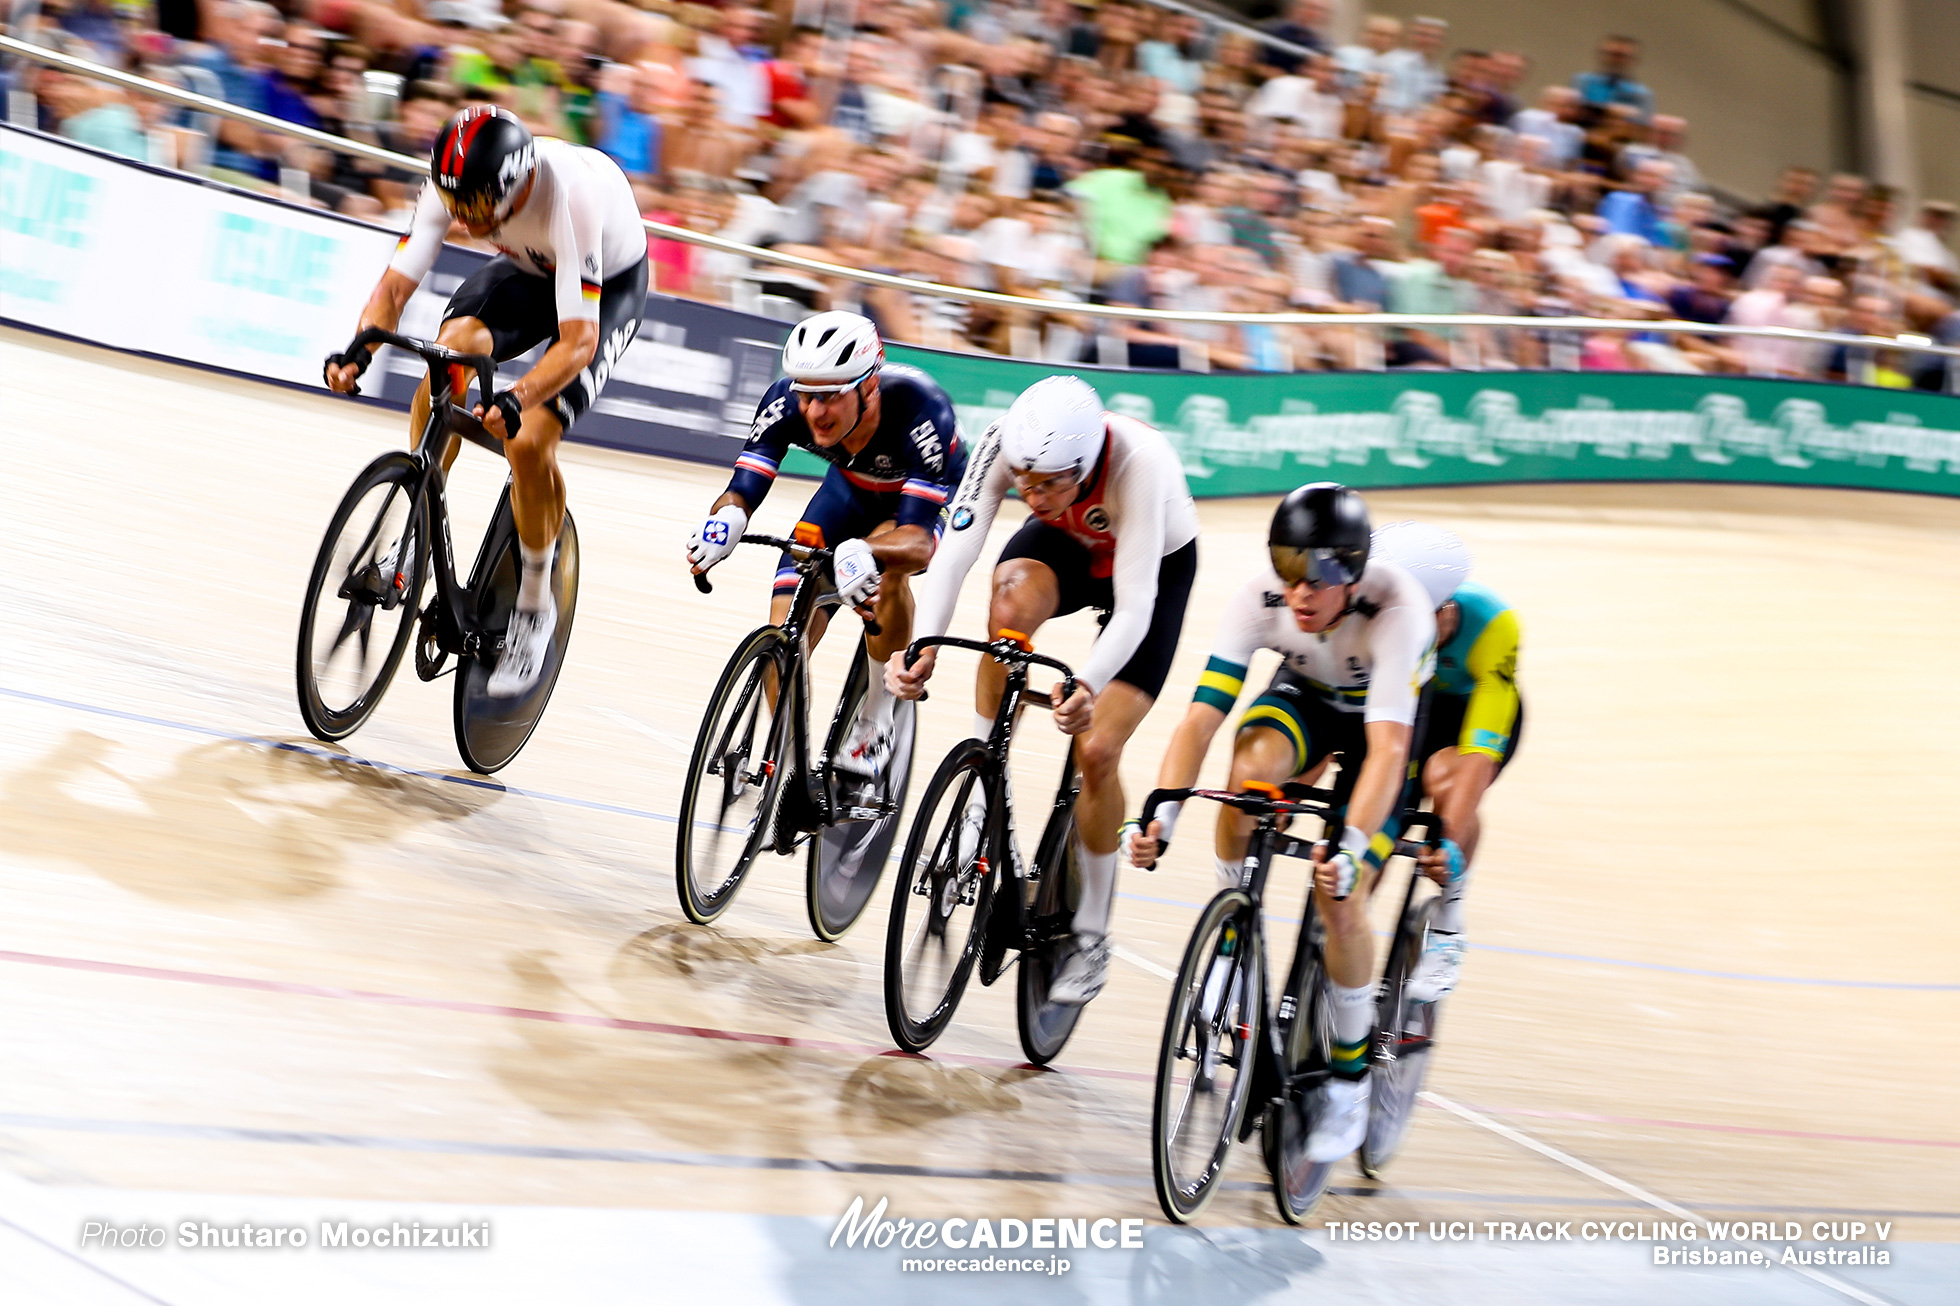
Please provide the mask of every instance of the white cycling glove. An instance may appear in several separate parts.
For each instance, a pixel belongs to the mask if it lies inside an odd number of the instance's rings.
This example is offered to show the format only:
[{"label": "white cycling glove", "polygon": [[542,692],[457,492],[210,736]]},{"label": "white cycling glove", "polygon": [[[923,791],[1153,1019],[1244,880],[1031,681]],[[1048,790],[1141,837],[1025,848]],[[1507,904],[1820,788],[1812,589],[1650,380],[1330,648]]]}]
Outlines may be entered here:
[{"label": "white cycling glove", "polygon": [[846,605],[854,608],[870,604],[877,596],[881,572],[869,545],[864,539],[850,539],[840,544],[833,553],[832,564],[837,593]]},{"label": "white cycling glove", "polygon": [[704,572],[726,558],[737,546],[749,520],[748,515],[741,507],[731,504],[721,509],[696,528],[689,539],[687,554],[690,563]]}]

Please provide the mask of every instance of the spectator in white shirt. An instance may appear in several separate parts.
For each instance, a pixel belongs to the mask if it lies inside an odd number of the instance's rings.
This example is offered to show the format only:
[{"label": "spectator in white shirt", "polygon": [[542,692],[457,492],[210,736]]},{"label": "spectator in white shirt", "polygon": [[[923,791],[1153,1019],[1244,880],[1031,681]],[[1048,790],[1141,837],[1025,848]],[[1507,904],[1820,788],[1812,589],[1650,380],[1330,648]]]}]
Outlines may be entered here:
[{"label": "spectator in white shirt", "polygon": [[1412,113],[1430,103],[1448,84],[1438,57],[1448,33],[1448,22],[1432,17],[1416,17],[1405,26],[1400,47],[1387,53],[1380,61],[1385,80],[1375,103],[1384,111],[1401,114]]},{"label": "spectator in white shirt", "polygon": [[1935,289],[1950,294],[1960,291],[1960,264],[1950,243],[1955,223],[1956,205],[1945,201],[1934,200],[1923,203],[1916,223],[1895,238],[1895,247],[1900,258],[1916,279]]},{"label": "spectator in white shirt", "polygon": [[1556,170],[1566,170],[1576,161],[1585,143],[1585,132],[1576,122],[1583,104],[1579,93],[1568,85],[1549,85],[1541,93],[1538,107],[1521,111],[1512,120],[1512,128],[1521,135],[1535,137],[1544,141],[1542,157],[1544,166]]},{"label": "spectator in white shirt", "polygon": [[1384,75],[1389,71],[1388,57],[1398,46],[1402,33],[1402,22],[1392,17],[1377,15],[1369,18],[1364,27],[1361,44],[1342,46],[1336,51],[1335,62],[1346,76],[1344,80],[1350,88],[1358,87],[1370,77]]},{"label": "spectator in white shirt", "polygon": [[771,111],[770,82],[765,63],[766,54],[752,46],[768,19],[758,10],[736,7],[724,12],[718,33],[702,33],[697,42],[698,54],[686,62],[691,77],[719,88],[720,112],[723,122],[746,129]]}]

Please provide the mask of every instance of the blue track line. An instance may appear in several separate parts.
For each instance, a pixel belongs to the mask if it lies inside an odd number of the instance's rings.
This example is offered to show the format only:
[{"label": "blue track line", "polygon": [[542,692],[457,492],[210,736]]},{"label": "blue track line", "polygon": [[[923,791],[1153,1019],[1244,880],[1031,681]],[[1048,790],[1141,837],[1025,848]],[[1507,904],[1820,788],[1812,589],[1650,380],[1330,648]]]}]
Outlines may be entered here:
[{"label": "blue track line", "polygon": [[[678,823],[675,816],[610,803],[514,787],[482,777],[410,768],[305,744],[224,730],[0,686],[0,696],[262,747],[351,763],[381,771],[523,796],[539,801],[671,824]],[[1585,964],[1621,967],[1707,978],[1790,985],[1897,991],[1960,992],[1960,983],[1908,982],[1756,974],[1501,945],[1469,944],[1475,950]],[[1203,904],[1149,895],[1122,893],[1124,899],[1199,911]],[[1275,923],[1296,924],[1298,918],[1268,916]]]}]

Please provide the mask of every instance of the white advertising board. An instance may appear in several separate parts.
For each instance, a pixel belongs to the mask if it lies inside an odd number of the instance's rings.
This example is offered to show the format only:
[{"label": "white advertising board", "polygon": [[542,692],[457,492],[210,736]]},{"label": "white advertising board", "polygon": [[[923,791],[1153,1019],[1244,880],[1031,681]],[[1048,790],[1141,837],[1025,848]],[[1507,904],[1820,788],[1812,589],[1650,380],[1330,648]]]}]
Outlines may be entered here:
[{"label": "white advertising board", "polygon": [[397,239],[392,233],[211,185],[195,184],[26,131],[0,128],[0,317],[109,345],[302,384],[318,383],[323,357],[343,346]]}]

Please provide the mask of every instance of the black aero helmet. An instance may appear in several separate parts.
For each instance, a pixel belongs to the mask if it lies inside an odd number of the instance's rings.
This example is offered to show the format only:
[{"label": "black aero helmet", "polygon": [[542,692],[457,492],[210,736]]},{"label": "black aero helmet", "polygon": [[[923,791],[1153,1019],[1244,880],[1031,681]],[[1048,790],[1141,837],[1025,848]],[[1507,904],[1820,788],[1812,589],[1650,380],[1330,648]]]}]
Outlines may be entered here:
[{"label": "black aero helmet", "polygon": [[1361,578],[1369,557],[1371,529],[1367,507],[1358,492],[1334,482],[1316,482],[1295,489],[1282,499],[1273,517],[1269,533],[1269,551],[1274,568],[1288,585],[1304,582],[1314,588],[1355,583]]},{"label": "black aero helmet", "polygon": [[431,175],[441,200],[451,215],[469,225],[484,227],[500,224],[508,215],[514,199],[535,168],[535,145],[531,134],[521,121],[504,109],[487,105],[473,105],[456,114],[439,132],[431,156]]}]

